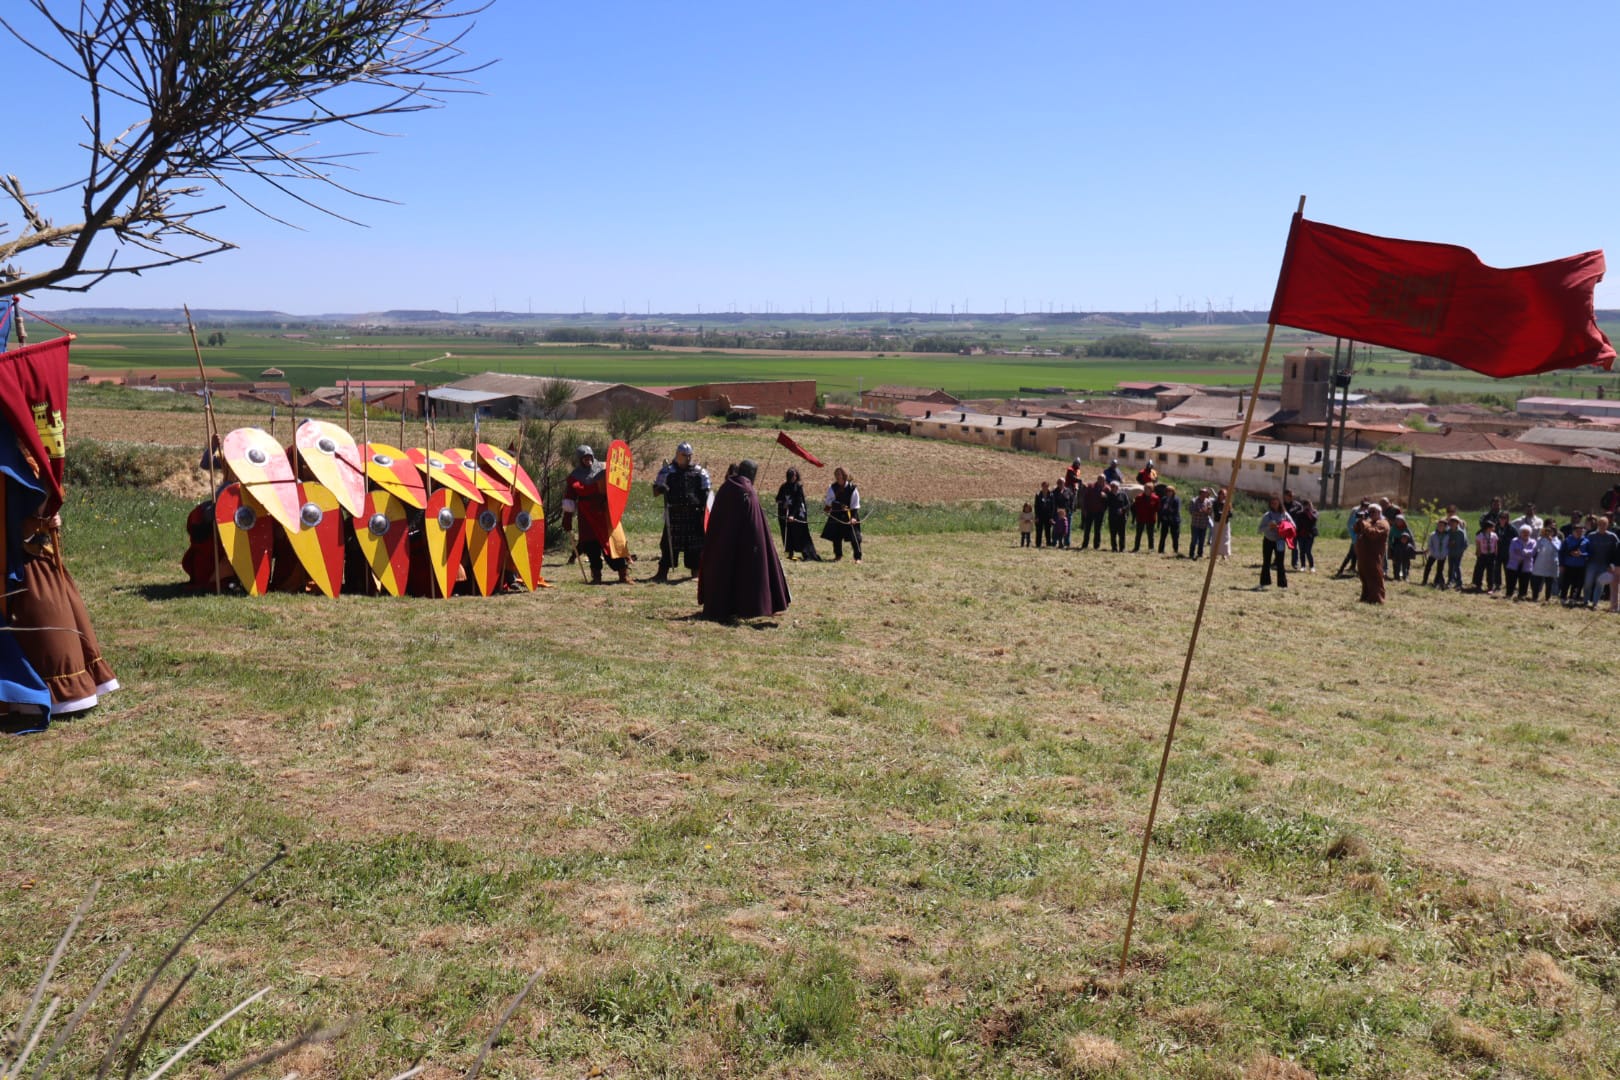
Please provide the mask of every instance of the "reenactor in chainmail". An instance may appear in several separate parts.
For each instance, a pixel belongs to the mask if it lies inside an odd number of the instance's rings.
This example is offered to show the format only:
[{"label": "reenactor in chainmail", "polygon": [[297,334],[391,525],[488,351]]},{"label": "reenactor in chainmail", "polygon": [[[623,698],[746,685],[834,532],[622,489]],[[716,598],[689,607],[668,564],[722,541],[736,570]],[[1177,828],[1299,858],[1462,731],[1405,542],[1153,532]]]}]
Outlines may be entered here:
[{"label": "reenactor in chainmail", "polygon": [[708,472],[693,461],[693,447],[684,441],[677,448],[674,460],[663,465],[654,481],[654,493],[664,498],[665,510],[658,569],[652,580],[667,583],[669,572],[683,556],[687,568],[696,576],[701,561],[711,484]]}]

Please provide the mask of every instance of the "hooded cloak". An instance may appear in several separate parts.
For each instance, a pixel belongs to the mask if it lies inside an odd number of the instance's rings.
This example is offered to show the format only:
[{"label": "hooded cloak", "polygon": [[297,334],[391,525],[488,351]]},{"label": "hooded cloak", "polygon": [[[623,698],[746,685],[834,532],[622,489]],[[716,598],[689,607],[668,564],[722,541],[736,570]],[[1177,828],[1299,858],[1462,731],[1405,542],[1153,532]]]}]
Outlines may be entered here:
[{"label": "hooded cloak", "polygon": [[703,552],[697,595],[705,618],[721,621],[774,615],[786,610],[791,600],[788,585],[754,486],[744,475],[730,475],[716,493]]}]

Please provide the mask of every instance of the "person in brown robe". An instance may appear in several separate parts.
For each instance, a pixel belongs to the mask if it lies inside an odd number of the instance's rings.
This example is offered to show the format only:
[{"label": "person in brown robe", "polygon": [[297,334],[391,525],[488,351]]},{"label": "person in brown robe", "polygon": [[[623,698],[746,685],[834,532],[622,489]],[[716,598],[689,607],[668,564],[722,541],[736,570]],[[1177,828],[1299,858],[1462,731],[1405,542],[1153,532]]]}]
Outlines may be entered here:
[{"label": "person in brown robe", "polygon": [[1383,518],[1381,508],[1375,504],[1369,507],[1355,541],[1356,571],[1362,585],[1360,601],[1365,603],[1382,604],[1385,600],[1384,558],[1389,537],[1389,524]]}]

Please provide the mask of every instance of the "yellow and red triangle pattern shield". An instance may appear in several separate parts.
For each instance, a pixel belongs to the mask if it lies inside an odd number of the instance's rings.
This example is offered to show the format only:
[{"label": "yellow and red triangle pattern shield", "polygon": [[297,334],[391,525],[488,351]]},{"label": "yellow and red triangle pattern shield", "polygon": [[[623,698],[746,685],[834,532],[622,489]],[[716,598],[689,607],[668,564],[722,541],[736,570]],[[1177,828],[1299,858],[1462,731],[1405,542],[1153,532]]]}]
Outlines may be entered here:
[{"label": "yellow and red triangle pattern shield", "polygon": [[545,522],[543,509],[538,501],[531,503],[520,496],[515,505],[503,510],[503,530],[506,540],[508,562],[511,568],[530,592],[545,584],[542,573],[545,539]]},{"label": "yellow and red triangle pattern shield", "polygon": [[306,420],[296,429],[295,440],[301,460],[311,476],[333,493],[344,510],[353,517],[362,514],[366,485],[366,478],[358,448],[349,432],[334,423],[321,420]]},{"label": "yellow and red triangle pattern shield", "polygon": [[446,488],[441,488],[430,497],[425,510],[424,527],[431,574],[439,596],[448,597],[452,594],[459,575],[465,544],[465,522],[466,504],[460,495]]},{"label": "yellow and red triangle pattern shield", "polygon": [[511,507],[490,502],[480,506],[469,504],[465,529],[466,549],[472,568],[473,578],[480,594],[486,597],[492,595],[503,582],[507,559],[505,536],[501,527],[501,513]]},{"label": "yellow and red triangle pattern shield", "polygon": [[380,489],[388,492],[414,509],[423,509],[426,499],[422,474],[404,451],[387,444],[372,442],[360,448],[364,455],[367,478]]},{"label": "yellow and red triangle pattern shield", "polygon": [[476,447],[480,460],[487,469],[513,490],[516,495],[520,495],[537,504],[541,501],[539,492],[529,475],[515,459],[499,448],[487,443],[480,443]]},{"label": "yellow and red triangle pattern shield", "polygon": [[409,560],[407,506],[404,500],[387,491],[367,492],[363,515],[353,521],[357,543],[381,588],[391,596],[405,596],[409,578]]},{"label": "yellow and red triangle pattern shield", "polygon": [[336,597],[341,591],[343,572],[343,529],[338,500],[334,493],[319,483],[310,482],[298,485],[300,497],[300,531],[288,533],[288,538],[300,564],[318,589],[327,597]]},{"label": "yellow and red triangle pattern shield", "polygon": [[474,479],[476,488],[479,492],[503,506],[511,505],[513,501],[509,482],[487,468],[480,456],[462,448],[452,448],[445,454],[461,466],[462,470]]},{"label": "yellow and red triangle pattern shield", "polygon": [[231,483],[220,491],[215,501],[215,520],[219,537],[233,571],[244,590],[251,596],[263,595],[269,587],[274,539],[272,519],[250,495],[246,494],[240,483]]},{"label": "yellow and red triangle pattern shield", "polygon": [[445,454],[437,452],[429,454],[421,448],[410,448],[406,452],[408,458],[427,475],[433,485],[447,488],[471,502],[482,503],[484,497],[477,489],[476,480],[459,464],[459,459],[453,460]]},{"label": "yellow and red triangle pattern shield", "polygon": [[229,470],[263,509],[267,512],[290,534],[300,530],[299,520],[300,498],[295,477],[284,450],[278,441],[267,432],[258,428],[239,428],[228,433],[222,441],[221,449]]}]

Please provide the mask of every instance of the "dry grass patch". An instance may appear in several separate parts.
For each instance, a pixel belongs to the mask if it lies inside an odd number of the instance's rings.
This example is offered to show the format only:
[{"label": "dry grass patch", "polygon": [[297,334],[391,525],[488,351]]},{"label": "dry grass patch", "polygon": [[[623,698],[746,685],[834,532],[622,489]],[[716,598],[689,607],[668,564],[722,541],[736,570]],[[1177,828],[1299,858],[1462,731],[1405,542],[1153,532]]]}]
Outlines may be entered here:
[{"label": "dry grass patch", "polygon": [[1243,1080],[1316,1080],[1315,1073],[1293,1061],[1277,1057],[1269,1053],[1261,1052],[1252,1057],[1243,1070]]},{"label": "dry grass patch", "polygon": [[1092,1033],[1083,1032],[1067,1038],[1061,1045],[1060,1059],[1067,1075],[1085,1080],[1097,1080],[1123,1075],[1128,1061],[1125,1050],[1114,1040]]},{"label": "dry grass patch", "polygon": [[1453,1014],[1442,1018],[1434,1027],[1431,1034],[1435,1045],[1444,1053],[1453,1058],[1468,1058],[1496,1062],[1505,1058],[1509,1048],[1504,1038],[1491,1029],[1470,1020]]}]

